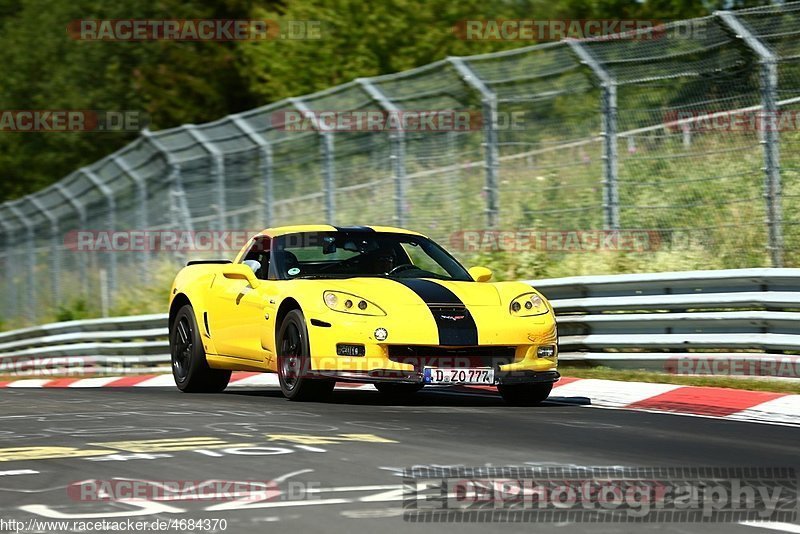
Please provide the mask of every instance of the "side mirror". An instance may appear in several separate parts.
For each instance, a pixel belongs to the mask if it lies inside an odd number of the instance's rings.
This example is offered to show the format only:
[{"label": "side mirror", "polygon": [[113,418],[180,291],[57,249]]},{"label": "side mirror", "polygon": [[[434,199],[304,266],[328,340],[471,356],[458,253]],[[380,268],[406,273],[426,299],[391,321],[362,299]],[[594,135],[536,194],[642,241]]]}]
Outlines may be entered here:
[{"label": "side mirror", "polygon": [[248,266],[255,274],[261,268],[261,264],[259,261],[255,260],[246,260],[241,263]]},{"label": "side mirror", "polygon": [[241,279],[246,280],[251,287],[256,289],[260,284],[260,280],[257,279],[254,272],[249,265],[242,264],[227,264],[222,267],[222,274],[225,278],[234,279]]},{"label": "side mirror", "polygon": [[473,279],[477,282],[488,282],[492,277],[492,271],[485,267],[476,266],[469,269],[468,272]]}]

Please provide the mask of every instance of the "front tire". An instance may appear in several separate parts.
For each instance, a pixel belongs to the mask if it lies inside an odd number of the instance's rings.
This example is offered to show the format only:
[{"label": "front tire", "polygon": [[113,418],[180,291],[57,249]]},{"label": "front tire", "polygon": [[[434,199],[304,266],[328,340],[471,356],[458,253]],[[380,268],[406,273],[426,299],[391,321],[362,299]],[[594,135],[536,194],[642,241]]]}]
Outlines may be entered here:
[{"label": "front tire", "polygon": [[322,400],[331,394],[335,385],[335,381],[324,379],[312,379],[307,376],[310,369],[310,347],[308,333],[302,310],[295,309],[288,313],[281,324],[277,338],[278,376],[281,389],[287,399],[295,401],[307,401]]},{"label": "front tire", "polygon": [[205,353],[192,306],[186,305],[179,310],[171,327],[169,335],[173,376],[178,389],[184,392],[193,392],[216,393],[223,391],[228,385],[231,375],[231,370],[223,370],[213,369],[208,366]]},{"label": "front tire", "polygon": [[520,406],[535,406],[547,399],[553,387],[553,383],[542,383],[538,384],[526,384],[504,385],[498,385],[498,391],[506,402],[511,405]]}]

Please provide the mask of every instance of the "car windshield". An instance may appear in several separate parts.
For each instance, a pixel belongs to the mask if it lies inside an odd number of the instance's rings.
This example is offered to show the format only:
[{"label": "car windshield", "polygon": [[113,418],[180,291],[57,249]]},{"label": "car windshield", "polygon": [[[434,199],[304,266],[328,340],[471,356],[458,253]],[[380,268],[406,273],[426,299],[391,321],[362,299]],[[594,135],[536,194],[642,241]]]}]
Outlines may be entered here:
[{"label": "car windshield", "polygon": [[448,280],[471,281],[471,277],[464,268],[438,244],[422,236],[387,232],[359,231],[333,231],[329,232],[308,232],[284,235],[274,239],[273,250],[276,268],[279,279],[320,278],[382,277],[407,278],[432,278]]}]

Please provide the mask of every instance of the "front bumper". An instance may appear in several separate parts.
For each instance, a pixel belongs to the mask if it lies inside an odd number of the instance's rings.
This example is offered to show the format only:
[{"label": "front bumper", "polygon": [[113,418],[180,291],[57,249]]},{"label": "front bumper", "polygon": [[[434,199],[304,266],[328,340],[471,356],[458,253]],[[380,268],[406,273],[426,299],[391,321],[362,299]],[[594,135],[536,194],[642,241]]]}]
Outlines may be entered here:
[{"label": "front bumper", "polygon": [[[315,376],[333,378],[343,381],[373,382],[388,381],[416,383],[422,382],[424,368],[462,369],[489,368],[494,370],[496,383],[527,382],[555,382],[559,377],[557,370],[557,350],[549,357],[537,357],[537,349],[543,345],[557,347],[556,340],[552,339],[537,345],[461,347],[419,347],[420,356],[408,357],[394,355],[390,347],[383,345],[366,346],[367,355],[361,357],[355,356],[332,356],[311,355],[308,373]],[[472,348],[482,355],[479,357],[463,356],[470,353]],[[426,348],[439,355],[434,357],[425,357]],[[446,355],[448,350],[452,350],[455,356]]]},{"label": "front bumper", "polygon": [[[441,345],[437,326],[416,308],[388,316],[361,316],[319,309],[308,316],[308,328],[311,353],[308,372],[314,376],[357,382],[396,382],[421,383],[424,367],[453,368],[494,368],[497,383],[556,382],[559,377],[557,370],[557,329],[552,313],[531,317],[510,317],[491,307],[471,310],[478,328],[478,344],[474,346],[457,346]],[[339,356],[336,349],[339,344],[363,346],[362,356]],[[544,346],[551,346],[555,349],[550,356],[539,356],[537,350]],[[374,336],[377,329],[388,331],[388,338],[379,340]]]},{"label": "front bumper", "polygon": [[[423,384],[423,373],[417,371],[409,372],[377,369],[364,372],[344,371],[308,371],[307,376],[315,378],[325,378],[343,382],[373,383],[388,382],[396,383]],[[556,383],[560,378],[560,374],[555,370],[538,372],[534,371],[525,371],[495,372],[495,385],[506,385],[540,383]]]}]

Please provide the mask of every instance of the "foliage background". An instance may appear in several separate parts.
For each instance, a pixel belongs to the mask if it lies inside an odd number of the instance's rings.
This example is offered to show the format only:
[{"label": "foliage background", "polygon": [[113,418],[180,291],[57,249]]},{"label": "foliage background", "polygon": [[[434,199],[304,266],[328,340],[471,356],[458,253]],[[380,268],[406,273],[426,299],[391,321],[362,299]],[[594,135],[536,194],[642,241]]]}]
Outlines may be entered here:
[{"label": "foliage background", "polygon": [[[0,63],[5,67],[0,82],[0,109],[65,109],[138,110],[148,113],[152,131],[188,123],[201,123],[288,97],[305,94],[361,77],[391,73],[426,64],[450,55],[468,55],[533,44],[519,41],[467,41],[456,38],[452,27],[459,21],[470,19],[624,19],[633,18],[669,20],[707,15],[719,8],[729,9],[766,3],[749,0],[694,1],[690,0],[461,0],[386,0],[371,2],[360,0],[139,0],[130,3],[111,0],[0,0]],[[318,20],[322,22],[323,40],[282,40],[229,43],[150,42],[142,43],[83,42],[71,39],[65,28],[75,19],[125,19],[129,18],[185,18]],[[17,198],[51,184],[77,168],[97,160],[132,141],[134,133],[0,133],[0,201]]]}]

